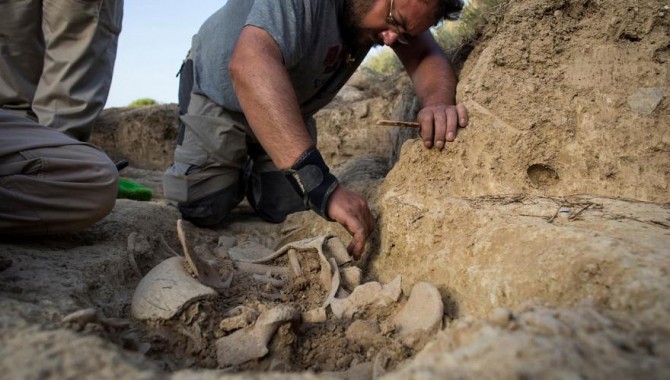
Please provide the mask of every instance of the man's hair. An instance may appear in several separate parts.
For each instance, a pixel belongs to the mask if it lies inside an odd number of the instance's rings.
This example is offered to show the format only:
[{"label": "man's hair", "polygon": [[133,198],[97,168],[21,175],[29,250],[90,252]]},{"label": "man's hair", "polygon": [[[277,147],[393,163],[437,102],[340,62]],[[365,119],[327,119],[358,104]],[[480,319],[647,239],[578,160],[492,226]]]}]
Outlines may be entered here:
[{"label": "man's hair", "polygon": [[460,13],[464,5],[463,0],[436,0],[437,16],[438,20],[456,20],[460,17]]}]

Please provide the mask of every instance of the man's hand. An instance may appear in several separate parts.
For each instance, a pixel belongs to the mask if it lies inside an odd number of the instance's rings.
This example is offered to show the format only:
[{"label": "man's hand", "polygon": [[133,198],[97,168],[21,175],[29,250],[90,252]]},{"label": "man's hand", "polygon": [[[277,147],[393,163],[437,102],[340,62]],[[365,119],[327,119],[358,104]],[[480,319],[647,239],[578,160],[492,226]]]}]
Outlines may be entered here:
[{"label": "man's hand", "polygon": [[421,130],[420,134],[425,146],[429,148],[434,146],[441,151],[445,146],[445,141],[451,142],[455,139],[458,127],[466,127],[468,123],[468,110],[462,102],[456,105],[434,105],[423,108],[418,114],[417,119],[421,126]]},{"label": "man's hand", "polygon": [[372,216],[366,201],[357,194],[350,191],[340,184],[330,197],[327,211],[330,218],[342,225],[352,236],[352,240],[347,249],[349,253],[356,259],[360,259],[364,249],[367,238],[374,228],[374,224]]}]

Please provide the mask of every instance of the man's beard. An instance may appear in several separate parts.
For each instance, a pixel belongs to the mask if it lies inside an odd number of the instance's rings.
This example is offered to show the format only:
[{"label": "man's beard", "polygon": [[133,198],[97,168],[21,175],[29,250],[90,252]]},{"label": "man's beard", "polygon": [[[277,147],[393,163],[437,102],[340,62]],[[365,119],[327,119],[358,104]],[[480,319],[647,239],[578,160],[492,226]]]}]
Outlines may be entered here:
[{"label": "man's beard", "polygon": [[376,32],[370,30],[362,29],[360,26],[364,17],[372,8],[376,0],[344,0],[344,17],[342,34],[347,45],[354,48],[366,48],[375,45],[381,45],[383,41]]}]

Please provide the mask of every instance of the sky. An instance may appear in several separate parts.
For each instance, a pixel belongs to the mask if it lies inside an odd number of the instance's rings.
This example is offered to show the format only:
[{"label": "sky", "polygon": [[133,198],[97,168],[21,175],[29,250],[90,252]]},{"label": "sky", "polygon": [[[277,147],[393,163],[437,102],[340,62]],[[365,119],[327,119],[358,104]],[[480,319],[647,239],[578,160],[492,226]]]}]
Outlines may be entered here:
[{"label": "sky", "polygon": [[119,107],[126,106],[133,101],[142,98],[151,98],[160,103],[177,103],[178,80],[176,74],[190,47],[191,38],[198,30],[201,24],[214,12],[225,4],[226,0],[199,0],[191,2],[172,0],[126,0],[124,6],[124,19],[118,47],[113,79],[106,107]]},{"label": "sky", "polygon": [[176,74],[190,47],[191,39],[205,20],[213,13],[225,4],[227,0],[199,0],[191,2],[180,0],[125,0],[123,25],[118,47],[113,79],[106,107],[123,107],[138,99],[150,98],[160,103],[177,103],[178,80]]}]

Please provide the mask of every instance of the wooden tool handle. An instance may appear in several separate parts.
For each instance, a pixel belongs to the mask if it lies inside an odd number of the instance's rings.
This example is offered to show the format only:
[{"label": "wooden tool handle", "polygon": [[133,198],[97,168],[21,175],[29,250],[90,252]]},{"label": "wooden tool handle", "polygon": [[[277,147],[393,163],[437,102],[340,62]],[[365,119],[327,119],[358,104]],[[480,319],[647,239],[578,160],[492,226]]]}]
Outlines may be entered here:
[{"label": "wooden tool handle", "polygon": [[420,127],[420,124],[417,122],[402,121],[390,120],[380,120],[375,124],[377,125],[390,126],[411,127]]}]

